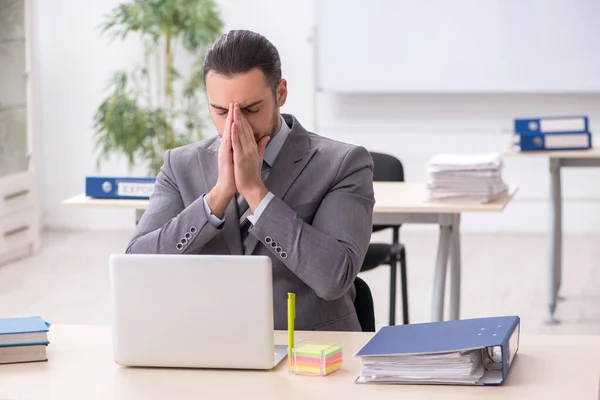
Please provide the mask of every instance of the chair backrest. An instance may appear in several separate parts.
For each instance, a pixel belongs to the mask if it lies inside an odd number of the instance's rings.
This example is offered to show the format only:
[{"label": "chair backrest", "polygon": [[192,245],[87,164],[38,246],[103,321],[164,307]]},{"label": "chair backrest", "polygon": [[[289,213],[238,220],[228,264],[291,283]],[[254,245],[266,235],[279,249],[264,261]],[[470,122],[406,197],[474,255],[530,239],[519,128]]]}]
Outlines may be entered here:
[{"label": "chair backrest", "polygon": [[[397,181],[404,182],[404,173],[403,166],[400,160],[395,157],[388,154],[374,152],[370,152],[374,165],[373,177],[374,181]],[[373,232],[375,232],[390,228],[398,229],[400,225],[373,225]]]},{"label": "chair backrest", "polygon": [[374,181],[404,181],[404,175],[403,166],[400,160],[388,154],[374,152],[370,152],[372,158],[374,163]]},{"label": "chair backrest", "polygon": [[356,296],[354,304],[361,327],[363,332],[375,332],[375,326],[374,305],[371,291],[367,283],[359,277],[356,277],[354,283],[356,290]]}]

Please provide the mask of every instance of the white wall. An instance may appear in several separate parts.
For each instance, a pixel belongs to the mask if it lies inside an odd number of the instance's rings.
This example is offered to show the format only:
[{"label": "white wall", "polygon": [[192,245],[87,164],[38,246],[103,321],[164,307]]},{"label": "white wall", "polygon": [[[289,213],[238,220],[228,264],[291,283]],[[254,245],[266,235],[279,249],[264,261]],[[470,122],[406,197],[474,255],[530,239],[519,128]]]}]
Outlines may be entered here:
[{"label": "white wall", "polygon": [[[314,3],[304,0],[262,0],[258,1],[220,0],[226,29],[243,28],[256,30],[266,35],[279,49],[290,92],[289,99],[283,111],[295,114],[307,129],[318,128],[319,133],[339,139],[364,145],[373,150],[391,152],[404,162],[407,180],[424,181],[426,161],[436,152],[495,151],[506,145],[512,119],[516,116],[561,114],[588,114],[594,131],[600,118],[600,95],[380,95],[334,96],[321,93],[315,98],[312,88],[314,80],[311,38],[314,24]],[[77,210],[64,207],[59,203],[65,198],[84,191],[84,176],[92,174],[125,174],[128,170],[123,162],[107,163],[100,172],[95,169],[95,158],[92,153],[92,115],[100,100],[108,78],[114,70],[131,65],[141,54],[141,46],[135,42],[109,44],[95,29],[102,15],[118,4],[117,0],[97,0],[82,2],[71,0],[37,1],[39,60],[35,63],[42,106],[39,112],[44,150],[42,156],[43,173],[42,202],[47,226],[89,229],[131,229],[134,213],[100,210]],[[463,231],[546,232],[548,217],[547,203],[548,185],[547,164],[542,160],[526,160],[506,159],[505,179],[522,187],[516,198],[502,215],[464,215]],[[564,172],[565,230],[570,233],[600,233],[600,170],[569,170]],[[356,79],[370,79],[367,75]]]},{"label": "white wall", "polygon": [[[48,1],[38,0],[35,4],[36,8],[38,53],[35,62],[38,91],[41,97],[41,109],[37,117],[40,121],[38,132],[43,143],[42,164],[42,206],[44,224],[51,227],[59,227],[101,229],[125,229],[132,225],[133,215],[127,212],[70,209],[60,204],[62,200],[84,191],[86,175],[97,173],[93,139],[93,115],[105,93],[109,78],[114,71],[129,66],[142,55],[141,45],[132,39],[123,44],[116,42],[109,46],[107,38],[100,38],[97,28],[105,14],[118,4],[118,0],[100,0],[92,1],[58,0]],[[101,172],[105,174],[126,174],[127,168],[125,162],[106,163]]]},{"label": "white wall", "polygon": [[[525,115],[586,114],[590,116],[592,131],[596,131],[600,120],[600,96],[584,95],[579,96],[505,95],[416,95],[362,96],[341,96],[319,95],[319,130],[327,135],[367,146],[373,150],[393,153],[403,161],[407,181],[425,181],[427,161],[437,152],[492,152],[505,148],[510,139],[510,125],[514,116]],[[509,183],[519,185],[520,189],[515,199],[502,214],[464,214],[462,228],[466,231],[491,232],[546,232],[549,219],[548,214],[549,174],[547,161],[542,158],[505,158],[504,178]],[[564,225],[565,232],[581,234],[600,232],[600,169],[568,169],[563,171]]]}]

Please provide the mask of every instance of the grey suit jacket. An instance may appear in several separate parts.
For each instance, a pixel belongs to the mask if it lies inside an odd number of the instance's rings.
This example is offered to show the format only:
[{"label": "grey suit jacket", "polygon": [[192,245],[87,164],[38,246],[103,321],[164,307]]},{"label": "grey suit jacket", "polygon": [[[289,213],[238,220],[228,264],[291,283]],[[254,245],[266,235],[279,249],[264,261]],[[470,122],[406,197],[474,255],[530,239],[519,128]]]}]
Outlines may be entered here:
[{"label": "grey suit jacket", "polygon": [[[335,141],[306,131],[293,116],[282,114],[291,130],[265,183],[274,196],[254,226],[250,228],[245,255],[266,255],[271,258],[273,267],[274,313],[275,329],[287,329],[287,292],[296,293],[296,329],[301,330],[361,331],[353,303],[355,296],[353,282],[360,269],[370,240],[374,202],[373,183],[373,163],[367,149]],[[218,230],[207,219],[202,198],[216,183],[218,174],[217,157],[220,140],[218,136],[200,142],[167,151],[148,206],[127,248],[127,253],[212,254],[243,254],[236,199],[226,208],[224,225]],[[186,243],[180,251],[176,246],[181,242]]]}]

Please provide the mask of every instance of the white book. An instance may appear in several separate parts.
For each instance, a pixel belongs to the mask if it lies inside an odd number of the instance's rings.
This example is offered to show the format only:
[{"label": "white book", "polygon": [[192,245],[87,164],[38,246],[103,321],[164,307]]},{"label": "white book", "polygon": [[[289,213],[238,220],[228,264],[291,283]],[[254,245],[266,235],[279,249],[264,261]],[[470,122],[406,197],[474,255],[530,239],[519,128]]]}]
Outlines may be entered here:
[{"label": "white book", "polygon": [[47,361],[46,345],[19,345],[17,346],[0,347],[0,364],[17,363],[43,361]]}]

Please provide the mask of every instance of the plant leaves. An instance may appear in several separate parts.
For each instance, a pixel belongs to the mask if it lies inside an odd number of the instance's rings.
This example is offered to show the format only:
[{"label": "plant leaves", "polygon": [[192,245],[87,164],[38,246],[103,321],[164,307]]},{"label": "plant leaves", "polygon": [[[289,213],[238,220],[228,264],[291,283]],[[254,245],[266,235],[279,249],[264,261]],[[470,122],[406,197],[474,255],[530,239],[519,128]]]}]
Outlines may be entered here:
[{"label": "plant leaves", "polygon": [[[199,106],[198,96],[204,91],[201,71],[205,52],[221,33],[223,25],[215,0],[131,0],[116,7],[106,16],[99,27],[101,34],[109,35],[113,39],[125,40],[132,33],[139,35],[145,48],[144,64],[129,71],[117,71],[109,81],[107,96],[102,100],[93,117],[94,137],[98,167],[114,153],[126,158],[130,167],[139,162],[147,163],[149,175],[156,175],[162,166],[164,153],[168,149],[188,144],[201,139],[205,127]],[[152,55],[158,55],[160,60],[166,61],[165,46],[166,37],[180,44],[194,59],[192,71],[187,78],[171,65],[165,87],[181,89],[172,93],[171,101],[164,105],[152,98],[153,94],[164,93],[164,87],[156,87],[161,80],[150,76],[156,69]],[[164,65],[158,73],[165,73]],[[176,86],[172,83],[182,81]]]}]

